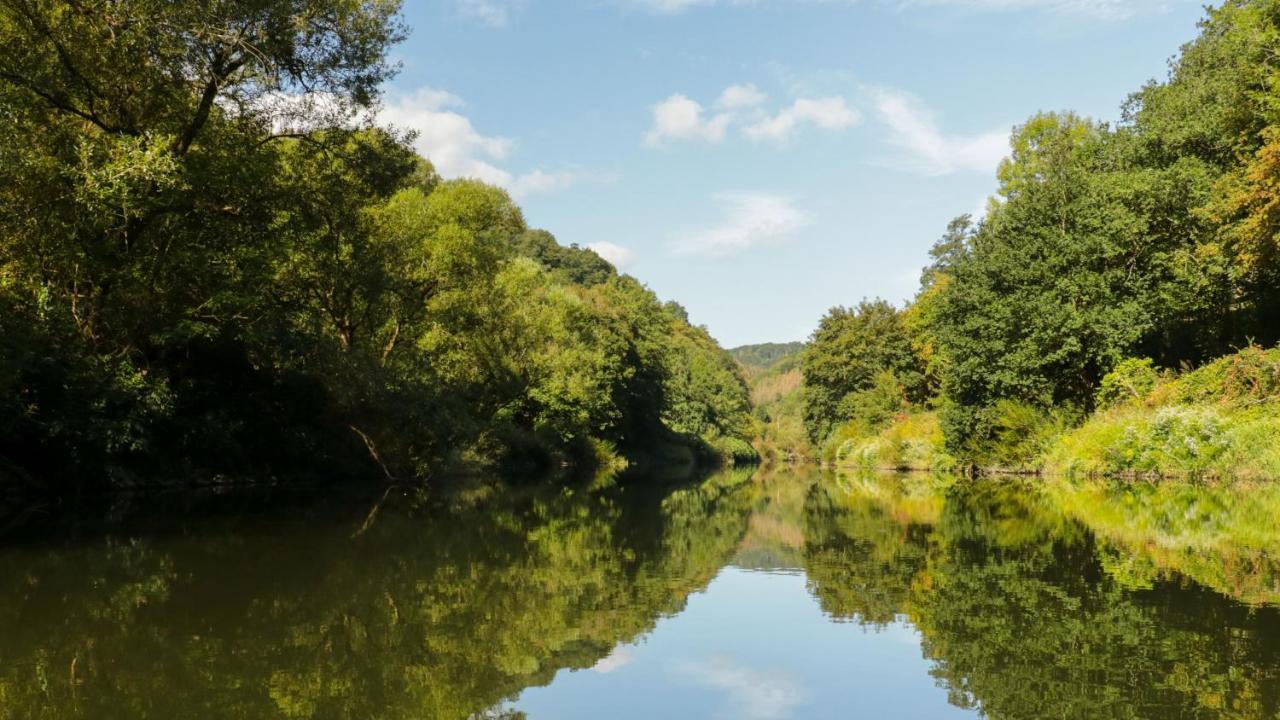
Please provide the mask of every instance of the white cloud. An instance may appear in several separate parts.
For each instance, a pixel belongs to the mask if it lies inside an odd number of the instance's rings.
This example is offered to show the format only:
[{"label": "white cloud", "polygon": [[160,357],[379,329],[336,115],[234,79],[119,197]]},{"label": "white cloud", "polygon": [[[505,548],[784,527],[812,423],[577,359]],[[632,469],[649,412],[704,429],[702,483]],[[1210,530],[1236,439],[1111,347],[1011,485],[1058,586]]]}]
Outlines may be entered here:
[{"label": "white cloud", "polygon": [[721,193],[712,197],[722,214],[721,220],[713,226],[685,234],[673,244],[673,251],[679,254],[693,254],[721,256],[741,251],[760,244],[775,242],[785,239],[811,223],[811,218],[795,206],[791,199],[783,196],[760,193]]},{"label": "white cloud", "polygon": [[[631,249],[609,242],[601,242],[587,243],[586,247],[593,251],[602,258],[612,264],[617,268],[622,268],[630,264],[635,259],[635,253]],[[615,651],[615,656],[620,652],[626,651]],[[605,663],[602,659],[601,664]]]},{"label": "white cloud", "polygon": [[763,103],[766,99],[766,95],[753,84],[733,85],[726,88],[719,97],[717,104],[721,107],[727,109],[737,109],[754,107]]},{"label": "white cloud", "polygon": [[516,6],[520,4],[521,0],[453,0],[452,4],[456,13],[461,16],[473,19],[497,27],[506,26]]},{"label": "white cloud", "polygon": [[672,140],[701,140],[714,143],[722,141],[731,116],[725,113],[705,117],[701,104],[681,94],[675,94],[660,102],[652,107],[653,126],[645,137],[645,143],[652,147],[659,147]]},{"label": "white cloud", "polygon": [[448,178],[474,178],[506,188],[517,199],[537,194],[562,190],[583,181],[611,181],[615,176],[573,170],[552,172],[540,169],[517,175],[500,166],[508,157],[515,143],[507,138],[485,135],[476,129],[470,119],[455,110],[466,105],[454,94],[430,88],[422,88],[412,93],[389,97],[376,117],[377,123],[415,132],[414,149],[431,161],[441,176]]},{"label": "white cloud", "polygon": [[701,662],[677,662],[672,669],[680,678],[722,690],[727,694],[730,710],[723,715],[748,720],[778,720],[791,716],[794,709],[806,700],[808,693],[795,680],[783,673],[775,671],[764,672],[743,667],[726,658],[714,658]]},{"label": "white cloud", "polygon": [[619,173],[576,170],[576,169],[552,172],[535,169],[534,171],[517,176],[505,185],[515,198],[519,199],[533,195],[560,191],[583,183],[610,184],[617,182],[620,178]]},{"label": "white cloud", "polygon": [[801,124],[807,122],[824,129],[833,130],[845,129],[857,124],[861,119],[860,112],[849,106],[843,97],[834,96],[822,98],[800,98],[773,116],[764,118],[746,127],[744,131],[746,135],[754,140],[768,139],[777,140],[784,140]]},{"label": "white cloud", "polygon": [[861,119],[861,114],[842,97],[800,97],[771,116],[760,107],[768,97],[752,83],[728,86],[719,95],[715,104],[721,112],[711,113],[700,103],[682,94],[675,94],[651,107],[652,125],[643,138],[649,147],[661,147],[673,141],[701,141],[715,143],[723,141],[731,127],[743,125],[742,132],[754,140],[766,139],[783,140],[802,124],[809,124],[829,130],[840,130],[856,125]]},{"label": "white cloud", "polygon": [[678,14],[693,7],[716,4],[717,0],[633,0],[633,4],[659,14]]},{"label": "white cloud", "polygon": [[904,7],[935,6],[949,6],[967,9],[990,11],[1042,10],[1060,14],[1073,14],[1105,19],[1124,20],[1140,14],[1161,11],[1173,4],[1188,0],[898,0],[897,4]]},{"label": "white cloud", "polygon": [[631,663],[634,659],[631,651],[626,646],[621,646],[616,648],[606,657],[597,662],[591,669],[594,672],[601,674],[609,674]]},{"label": "white cloud", "polygon": [[414,146],[419,153],[430,159],[443,177],[469,177],[504,186],[512,183],[512,174],[493,164],[506,158],[514,143],[506,138],[480,134],[467,117],[446,108],[462,105],[461,99],[446,92],[425,88],[410,94],[388,99],[378,116],[380,122],[416,132]]},{"label": "white cloud", "polygon": [[1008,151],[1009,130],[1001,129],[970,135],[949,135],[942,132],[931,112],[917,99],[905,92],[871,87],[868,91],[874,102],[877,114],[889,131],[888,141],[905,152],[904,158],[895,163],[908,169],[930,175],[946,175],[961,171],[967,171],[991,174]]},{"label": "white cloud", "polygon": [[[1109,20],[1123,20],[1143,14],[1162,11],[1175,4],[1188,4],[1194,0],[880,0],[881,4],[904,8],[952,7],[969,10],[992,12],[1023,11],[1042,11],[1065,15],[1076,15]],[[766,4],[770,0],[630,0],[630,4],[657,14],[676,15],[698,6],[724,5],[735,6]],[[784,1],[794,3],[802,0],[772,0],[776,4]],[[827,0],[831,2],[842,1],[850,4],[858,0]]]}]

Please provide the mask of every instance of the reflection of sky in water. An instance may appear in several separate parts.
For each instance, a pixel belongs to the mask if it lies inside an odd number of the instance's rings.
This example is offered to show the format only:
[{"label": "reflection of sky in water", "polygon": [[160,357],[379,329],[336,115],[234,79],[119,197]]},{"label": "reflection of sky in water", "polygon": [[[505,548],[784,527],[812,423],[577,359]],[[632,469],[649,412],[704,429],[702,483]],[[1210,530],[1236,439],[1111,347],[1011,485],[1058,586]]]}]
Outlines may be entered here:
[{"label": "reflection of sky in water", "polygon": [[731,712],[723,713],[726,717],[743,718],[747,720],[773,720],[790,717],[792,709],[804,699],[805,692],[801,685],[782,671],[770,672],[750,669],[736,664],[734,659],[727,657],[716,657],[701,662],[677,661],[673,664],[673,670],[677,677],[676,682],[685,680],[720,690],[726,694]]},{"label": "reflection of sky in water", "polygon": [[512,706],[527,713],[531,720],[691,718],[761,720],[828,718],[901,718],[920,719],[973,717],[973,713],[948,705],[946,695],[929,674],[930,664],[922,656],[919,633],[901,621],[876,630],[827,618],[806,588],[804,574],[751,572],[731,567],[724,569],[704,592],[691,596],[684,613],[661,621],[650,635],[616,649],[587,672],[562,671],[548,687],[528,688]]}]

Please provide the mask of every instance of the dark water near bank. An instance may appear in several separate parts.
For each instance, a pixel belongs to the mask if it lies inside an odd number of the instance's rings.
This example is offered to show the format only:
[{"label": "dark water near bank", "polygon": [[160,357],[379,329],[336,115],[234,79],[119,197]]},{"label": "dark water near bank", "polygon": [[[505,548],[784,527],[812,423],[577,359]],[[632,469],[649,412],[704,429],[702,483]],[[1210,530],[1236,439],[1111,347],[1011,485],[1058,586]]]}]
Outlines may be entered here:
[{"label": "dark water near bank", "polygon": [[168,500],[163,524],[116,521],[104,530],[66,524],[50,535],[9,537],[0,549],[0,718],[749,718],[1275,718],[1280,716],[1280,489],[1269,488],[948,481],[919,476],[866,478],[730,472],[685,486],[606,482],[566,488],[473,487],[419,498],[398,494],[304,502],[287,496]]}]

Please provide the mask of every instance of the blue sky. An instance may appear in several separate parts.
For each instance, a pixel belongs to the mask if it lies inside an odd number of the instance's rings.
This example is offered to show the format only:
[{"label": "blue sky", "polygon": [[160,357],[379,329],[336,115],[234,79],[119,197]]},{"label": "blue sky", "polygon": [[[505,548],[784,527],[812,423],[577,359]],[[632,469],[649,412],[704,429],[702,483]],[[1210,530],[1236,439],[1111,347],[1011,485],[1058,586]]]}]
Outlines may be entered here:
[{"label": "blue sky", "polygon": [[1152,78],[1164,78],[1169,58],[1194,35],[1202,6],[1192,0],[439,0],[405,2],[411,36],[395,52],[404,69],[389,88],[380,120],[419,132],[417,146],[447,177],[476,176],[510,189],[533,226],[549,229],[564,244],[590,245],[665,298],[679,301],[725,345],[804,339],[828,308],[878,296],[900,303],[912,295],[928,249],[952,217],[979,209],[994,186],[994,172],[1012,127],[1037,111],[1071,109],[1102,120],[1116,120],[1124,98]]}]

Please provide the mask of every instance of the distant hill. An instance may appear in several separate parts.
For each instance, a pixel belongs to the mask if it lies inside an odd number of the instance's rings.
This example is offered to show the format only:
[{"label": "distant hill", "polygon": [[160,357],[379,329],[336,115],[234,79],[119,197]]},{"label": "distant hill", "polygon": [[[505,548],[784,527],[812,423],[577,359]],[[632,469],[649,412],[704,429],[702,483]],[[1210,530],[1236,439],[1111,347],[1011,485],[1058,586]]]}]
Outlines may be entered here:
[{"label": "distant hill", "polygon": [[[803,382],[800,365],[806,344],[801,342],[746,345],[728,351],[743,367],[749,382],[754,412],[759,424],[755,446],[766,462],[793,461],[813,457],[813,449],[808,441],[802,419],[803,400],[801,390]],[[767,562],[761,558],[755,558],[760,562]]]},{"label": "distant hill", "polygon": [[757,372],[770,369],[782,361],[799,354],[807,344],[803,342],[791,342],[787,343],[767,343],[739,346],[728,351],[735,359],[749,370]]}]

